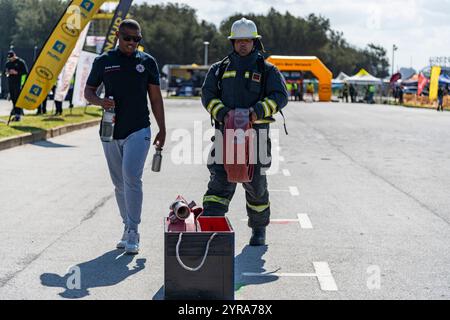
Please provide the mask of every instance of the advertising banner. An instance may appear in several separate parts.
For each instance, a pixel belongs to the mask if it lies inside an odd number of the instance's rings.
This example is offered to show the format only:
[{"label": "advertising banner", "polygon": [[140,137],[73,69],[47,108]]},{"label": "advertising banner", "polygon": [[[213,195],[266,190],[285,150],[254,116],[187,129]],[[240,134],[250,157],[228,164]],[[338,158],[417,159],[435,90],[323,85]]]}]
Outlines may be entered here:
[{"label": "advertising banner", "polygon": [[437,99],[439,84],[439,78],[441,71],[441,67],[437,66],[433,66],[431,72],[430,87],[429,100],[432,101],[436,101]]},{"label": "advertising banner", "polygon": [[420,96],[428,83],[429,83],[429,79],[427,78],[421,73],[418,78],[418,88],[417,95]]},{"label": "advertising banner", "polygon": [[101,52],[102,53],[109,51],[115,48],[117,42],[116,35],[116,31],[118,31],[120,23],[125,19],[127,15],[132,4],[133,0],[121,0],[116,10],[110,26],[107,33],[105,42]]},{"label": "advertising banner", "polygon": [[76,79],[74,87],[73,101],[72,102],[74,106],[80,106],[84,107],[88,105],[88,104],[84,97],[84,91],[88,77],[92,68],[93,63],[95,59],[98,55],[90,52],[82,51],[80,55],[78,66],[76,72]]},{"label": "advertising banner", "polygon": [[102,4],[107,0],[72,0],[65,11],[45,44],[30,73],[25,83],[18,100],[17,106],[24,109],[33,110],[37,108],[43,101],[50,91],[72,52],[82,31],[92,19]]},{"label": "advertising banner", "polygon": [[83,31],[78,40],[76,46],[64,67],[61,73],[57,83],[55,94],[55,101],[64,101],[65,98],[70,88],[70,85],[76,70],[79,59],[87,34],[89,27],[89,23]]}]

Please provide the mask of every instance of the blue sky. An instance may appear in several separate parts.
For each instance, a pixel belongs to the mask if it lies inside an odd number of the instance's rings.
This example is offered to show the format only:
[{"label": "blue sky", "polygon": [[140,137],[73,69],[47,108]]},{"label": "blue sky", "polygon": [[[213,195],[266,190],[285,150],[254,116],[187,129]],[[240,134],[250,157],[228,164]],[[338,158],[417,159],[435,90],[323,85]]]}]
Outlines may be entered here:
[{"label": "blue sky", "polygon": [[214,1],[198,0],[171,1],[135,0],[135,4],[146,2],[150,4],[173,2],[184,3],[196,9],[199,20],[203,19],[218,24],[226,17],[238,12],[247,13],[267,13],[271,6],[283,13],[287,11],[296,16],[306,16],[310,13],[320,14],[330,19],[332,28],[343,32],[347,41],[356,46],[363,47],[370,42],[383,45],[387,50],[390,61],[392,56],[392,47],[394,43],[400,48],[396,53],[395,67],[411,67],[411,61],[414,68],[420,69],[426,66],[431,56],[450,56],[450,0],[308,0],[279,0],[275,1],[265,0],[239,0],[218,0]]}]

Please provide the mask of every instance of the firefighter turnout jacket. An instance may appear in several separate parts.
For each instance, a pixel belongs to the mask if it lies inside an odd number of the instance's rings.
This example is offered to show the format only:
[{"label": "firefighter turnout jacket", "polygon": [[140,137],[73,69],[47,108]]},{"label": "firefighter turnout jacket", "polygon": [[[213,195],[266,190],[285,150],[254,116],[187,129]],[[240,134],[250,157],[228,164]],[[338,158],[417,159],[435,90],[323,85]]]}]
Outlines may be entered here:
[{"label": "firefighter turnout jacket", "polygon": [[243,57],[234,52],[223,60],[212,65],[206,77],[202,90],[202,103],[213,119],[219,123],[223,123],[225,115],[232,109],[239,108],[248,108],[255,112],[257,116],[257,120],[256,124],[269,123],[274,122],[273,116],[288,104],[288,94],[284,78],[277,68],[273,65],[265,61],[261,54],[255,49],[250,55]]}]

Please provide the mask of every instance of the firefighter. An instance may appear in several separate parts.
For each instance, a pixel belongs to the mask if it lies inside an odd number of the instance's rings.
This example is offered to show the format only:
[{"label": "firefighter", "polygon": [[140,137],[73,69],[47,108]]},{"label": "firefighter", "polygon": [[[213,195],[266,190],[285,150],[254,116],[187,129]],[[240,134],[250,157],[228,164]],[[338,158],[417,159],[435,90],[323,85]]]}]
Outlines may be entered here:
[{"label": "firefighter", "polygon": [[[217,132],[222,132],[227,119],[229,111],[236,108],[248,108],[258,144],[262,138],[267,148],[268,161],[262,161],[258,155],[252,182],[242,184],[246,192],[246,205],[248,217],[248,225],[252,229],[251,246],[260,246],[265,245],[266,226],[270,223],[270,206],[267,180],[264,170],[270,167],[271,143],[269,135],[270,123],[275,121],[272,117],[288,104],[288,93],[284,78],[277,68],[265,61],[260,51],[264,52],[264,48],[256,26],[253,21],[243,18],[232,25],[231,34],[228,38],[233,46],[233,52],[221,61],[216,63],[210,68],[202,88],[202,104],[210,114]],[[235,192],[236,184],[228,182],[223,163],[214,158],[217,148],[222,148],[214,137],[214,144],[209,158],[215,160],[207,164],[211,174],[208,189],[203,200],[204,212],[205,216],[224,216],[228,211],[229,205]]]}]

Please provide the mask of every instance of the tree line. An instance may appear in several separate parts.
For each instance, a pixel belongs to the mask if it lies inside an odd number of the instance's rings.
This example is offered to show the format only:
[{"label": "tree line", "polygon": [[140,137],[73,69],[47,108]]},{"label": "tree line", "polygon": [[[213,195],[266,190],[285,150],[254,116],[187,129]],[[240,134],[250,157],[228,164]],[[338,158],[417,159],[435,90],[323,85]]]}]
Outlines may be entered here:
[{"label": "tree line", "polygon": [[[390,74],[386,48],[369,42],[365,48],[359,48],[348,43],[343,34],[332,29],[329,19],[313,14],[303,17],[297,17],[287,12],[283,14],[272,8],[267,14],[248,14],[244,17],[254,20],[257,25],[268,55],[295,55],[318,56],[336,76],[340,71],[351,75],[363,68],[378,77],[386,77]],[[204,64],[204,41],[209,41],[209,63],[218,61],[232,51],[230,43],[227,39],[232,23],[244,15],[236,14],[225,19],[216,26],[217,22],[199,20],[195,9],[186,5],[173,3],[152,5],[144,4],[134,4],[130,12],[131,16],[141,23],[145,49],[157,59],[161,66],[165,64]],[[17,47],[26,48],[42,47],[49,34],[66,7],[68,0],[0,0],[0,48],[5,49],[12,44]]]}]

